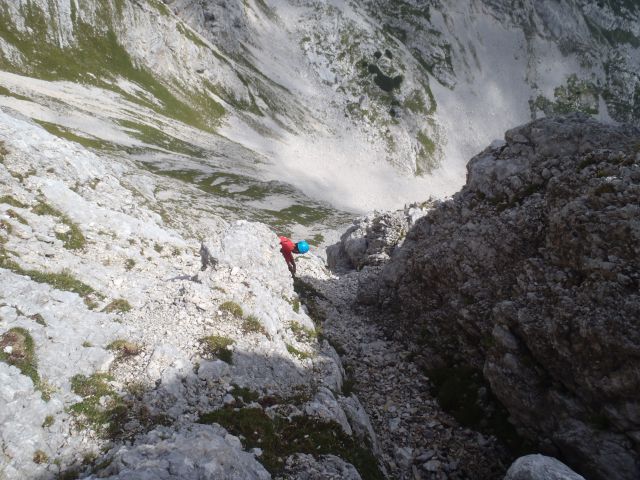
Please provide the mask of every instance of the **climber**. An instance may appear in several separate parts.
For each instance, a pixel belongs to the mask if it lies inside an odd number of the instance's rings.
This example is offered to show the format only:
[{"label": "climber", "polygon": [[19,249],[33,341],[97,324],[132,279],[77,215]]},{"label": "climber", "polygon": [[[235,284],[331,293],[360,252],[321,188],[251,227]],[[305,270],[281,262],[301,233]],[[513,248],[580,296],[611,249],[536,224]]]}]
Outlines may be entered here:
[{"label": "climber", "polygon": [[296,271],[296,265],[295,260],[292,254],[303,254],[309,251],[309,246],[307,242],[303,240],[294,244],[290,239],[284,236],[279,236],[281,248],[280,250],[287,264],[287,266],[292,276],[295,277]]}]

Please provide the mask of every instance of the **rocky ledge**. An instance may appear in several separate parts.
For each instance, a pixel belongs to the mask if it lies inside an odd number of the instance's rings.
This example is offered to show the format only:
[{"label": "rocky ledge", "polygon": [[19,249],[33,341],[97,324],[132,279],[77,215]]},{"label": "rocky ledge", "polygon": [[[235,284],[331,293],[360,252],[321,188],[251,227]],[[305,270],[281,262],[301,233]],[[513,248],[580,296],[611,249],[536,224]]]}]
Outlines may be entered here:
[{"label": "rocky ledge", "polygon": [[[590,479],[640,479],[640,267],[640,130],[633,127],[604,125],[580,115],[539,120],[507,132],[504,142],[496,142],[469,162],[466,186],[449,201],[435,203],[428,214],[415,223],[399,248],[384,246],[383,252],[394,251],[387,265],[365,267],[357,299],[398,338],[411,339],[408,346],[426,367],[468,367],[481,370],[521,434],[535,441],[541,450],[557,456]],[[362,265],[375,253],[363,246]],[[349,250],[343,237],[342,251]]]}]

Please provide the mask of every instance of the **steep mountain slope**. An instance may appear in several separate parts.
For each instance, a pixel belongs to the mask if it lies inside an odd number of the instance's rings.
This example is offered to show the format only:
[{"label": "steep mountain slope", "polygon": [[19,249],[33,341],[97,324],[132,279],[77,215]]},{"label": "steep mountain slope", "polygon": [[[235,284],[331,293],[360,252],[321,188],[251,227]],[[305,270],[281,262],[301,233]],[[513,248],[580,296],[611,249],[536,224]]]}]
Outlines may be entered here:
[{"label": "steep mountain slope", "polygon": [[[459,3],[365,0],[360,2],[272,1],[199,1],[55,0],[1,1],[0,44],[2,103],[43,122],[53,132],[98,148],[123,151],[166,170],[184,164],[191,170],[230,172],[242,176],[229,192],[232,197],[240,187],[272,180],[283,180],[315,199],[326,199],[339,208],[362,210],[397,205],[424,197],[424,191],[436,195],[451,193],[462,184],[465,160],[511,125],[545,113],[579,110],[620,121],[639,122],[640,11],[634,2],[573,0],[560,6],[550,0],[530,3],[471,0]],[[318,206],[299,195],[284,208]]]},{"label": "steep mountain slope", "polygon": [[[374,264],[377,259],[368,248],[393,250],[391,259],[379,272],[374,269],[362,280],[359,295],[361,303],[377,305],[382,311],[374,311],[397,337],[411,340],[413,350],[427,367],[479,368],[521,432],[589,478],[628,480],[640,476],[640,444],[638,434],[638,360],[640,356],[640,250],[640,129],[628,126],[610,127],[577,115],[539,120],[506,133],[506,144],[490,147],[469,162],[467,185],[449,201],[438,203],[410,229],[401,248],[370,240],[394,237],[371,228],[368,236],[345,235],[340,252],[360,252],[363,264]],[[357,251],[358,240],[365,245]]]},{"label": "steep mountain slope", "polygon": [[[91,476],[123,478],[139,475],[269,478],[270,474],[293,478],[380,478],[384,475],[464,478],[481,471],[486,478],[500,478],[510,457],[499,441],[458,425],[423,388],[429,380],[406,378],[418,371],[411,354],[397,360],[400,344],[386,339],[351,308],[359,274],[338,281],[313,254],[301,266],[309,277],[294,288],[278,252],[274,230],[322,242],[355,211],[392,206],[454,192],[463,181],[466,159],[514,123],[556,112],[583,111],[604,119],[639,123],[640,10],[634,1],[469,1],[163,0],[0,0],[0,461],[0,476],[9,478]],[[636,407],[618,376],[602,383],[595,368],[583,386],[561,376],[546,407],[567,401],[574,423],[535,404],[523,410],[511,387],[521,393],[542,374],[526,361],[543,356],[556,374],[561,361],[538,330],[529,330],[541,352],[483,324],[480,331],[501,346],[490,351],[487,377],[527,434],[550,434],[553,446],[575,465],[582,460],[597,475],[636,475]],[[435,203],[429,202],[378,219],[371,217],[344,237],[355,245],[344,265],[386,262],[405,232]],[[368,386],[365,410],[344,379],[340,359],[309,316],[321,313],[319,297],[330,294],[336,298],[324,302],[327,325],[351,347],[348,357],[364,378],[380,379],[398,407]],[[512,212],[512,202],[528,202],[536,194],[513,178],[500,197],[484,192],[495,180],[475,161],[476,180],[481,203]],[[610,200],[620,185],[607,177],[627,172],[626,156],[606,153],[590,160],[613,164],[582,168],[598,195]],[[605,288],[638,286],[634,272],[616,271],[627,250],[589,267],[602,274]],[[441,341],[483,366],[486,352],[469,326],[471,340],[457,344],[456,332],[438,331]],[[636,343],[615,336],[602,343],[635,355]],[[524,375],[512,375],[509,358],[524,349]],[[506,151],[518,157],[533,141],[512,138]],[[552,137],[558,148],[574,148],[575,140]],[[595,346],[580,344],[579,359],[589,359]],[[448,285],[436,301],[457,294],[457,285]],[[636,241],[634,230],[621,229],[612,234]],[[368,249],[369,230],[385,239]],[[386,285],[376,293],[396,299],[393,286]],[[361,338],[351,338],[347,320],[354,320]],[[505,305],[505,330],[515,320]],[[299,304],[304,294],[313,297],[306,310]],[[435,438],[438,452],[421,449]],[[408,309],[417,299],[399,294]],[[608,453],[616,470],[602,465]],[[393,276],[396,258],[384,275]]]},{"label": "steep mountain slope", "polygon": [[[73,143],[53,137],[37,125],[0,113],[0,475],[3,479],[88,477],[131,478],[138,473],[166,478],[231,478],[264,479],[297,467],[300,462],[318,470],[337,469],[370,473],[368,478],[381,478],[375,458],[366,446],[375,443],[369,421],[356,396],[342,390],[343,370],[335,350],[322,338],[301,304],[278,248],[278,238],[267,225],[243,221],[230,224],[205,209],[183,209],[177,231],[168,227],[147,205],[169,203],[193,195],[183,184],[167,182],[133,164],[102,158]],[[309,255],[304,269],[321,274],[325,268],[317,257]],[[316,453],[315,458],[297,460],[296,454]],[[263,430],[248,439],[258,423]]]}]

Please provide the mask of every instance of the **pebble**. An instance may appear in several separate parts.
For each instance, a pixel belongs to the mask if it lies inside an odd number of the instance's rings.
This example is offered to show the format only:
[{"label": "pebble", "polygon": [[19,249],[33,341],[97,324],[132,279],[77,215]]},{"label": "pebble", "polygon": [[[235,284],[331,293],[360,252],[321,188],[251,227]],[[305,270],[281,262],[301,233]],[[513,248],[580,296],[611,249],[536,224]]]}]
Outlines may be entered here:
[{"label": "pebble", "polygon": [[417,458],[416,456],[416,461],[421,463],[429,460],[434,457],[434,455],[437,453],[433,450],[426,450],[428,451],[421,453]]},{"label": "pebble", "polygon": [[425,470],[429,472],[438,472],[441,468],[442,465],[440,461],[436,460],[431,460],[423,464],[424,471]]}]

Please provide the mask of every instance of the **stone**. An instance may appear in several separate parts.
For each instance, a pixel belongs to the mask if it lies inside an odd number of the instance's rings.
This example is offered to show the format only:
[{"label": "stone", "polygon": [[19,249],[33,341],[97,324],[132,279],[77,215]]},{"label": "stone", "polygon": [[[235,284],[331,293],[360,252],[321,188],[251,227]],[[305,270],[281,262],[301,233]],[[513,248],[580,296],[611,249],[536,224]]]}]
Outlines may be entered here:
[{"label": "stone", "polygon": [[361,477],[354,466],[333,455],[321,455],[316,459],[312,455],[304,454],[297,454],[286,458],[285,469],[286,478],[293,480],[361,480]]},{"label": "stone", "polygon": [[383,265],[389,260],[395,248],[399,246],[407,232],[413,225],[429,211],[430,201],[423,204],[412,204],[399,211],[361,217],[355,220],[353,224],[341,237],[339,242],[327,248],[327,262],[330,269],[338,271],[353,269],[361,269],[366,266]]},{"label": "stone", "polygon": [[136,478],[141,479],[159,478],[164,479],[181,479],[194,478],[216,480],[221,478],[255,480],[269,480],[271,476],[252,454],[244,452],[238,438],[229,435],[221,428],[214,425],[203,425],[195,424],[176,431],[166,427],[159,427],[136,440],[133,445],[120,447],[113,455],[110,464],[96,475],[90,475],[88,479],[106,478],[111,480]]},{"label": "stone", "polygon": [[577,474],[564,464],[556,459],[551,457],[535,454],[518,458],[510,467],[506,473],[505,480],[586,480],[582,476]]},{"label": "stone", "polygon": [[221,360],[216,360],[212,361],[203,361],[200,365],[198,369],[198,376],[201,380],[218,381],[223,378],[230,375],[230,371],[229,364]]},{"label": "stone", "polygon": [[324,421],[333,421],[339,424],[347,435],[352,435],[353,433],[351,426],[344,411],[330,390],[325,387],[319,387],[318,391],[313,399],[304,406],[304,411],[307,415],[321,419]]},{"label": "stone", "polygon": [[428,472],[435,472],[433,473],[440,471],[442,467],[442,463],[438,460],[430,460],[423,464],[424,471],[425,470]]}]

